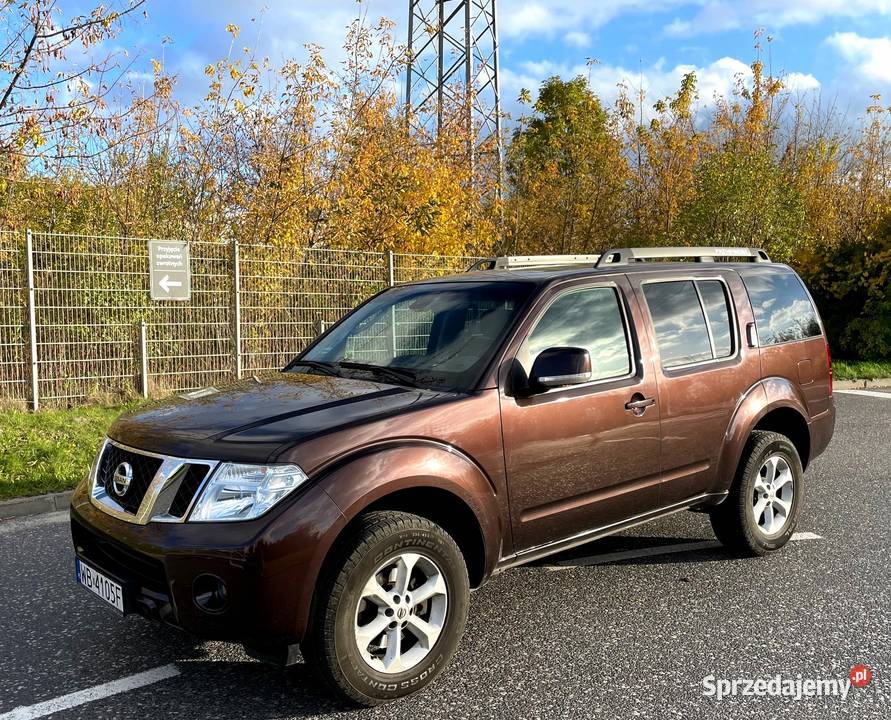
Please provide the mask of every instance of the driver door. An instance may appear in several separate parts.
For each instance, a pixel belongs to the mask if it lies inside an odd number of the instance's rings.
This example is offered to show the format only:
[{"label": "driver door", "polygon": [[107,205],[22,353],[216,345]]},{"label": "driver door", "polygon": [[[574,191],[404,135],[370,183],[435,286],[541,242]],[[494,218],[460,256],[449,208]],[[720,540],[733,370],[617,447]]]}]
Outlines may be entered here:
[{"label": "driver door", "polygon": [[[515,346],[516,352],[509,375],[528,374],[537,355],[549,347],[581,347],[590,351],[593,379],[583,384],[549,389],[532,395],[515,391],[507,377],[501,384],[501,404],[505,455],[515,552],[561,540],[659,507],[660,461],[660,428],[655,377],[651,361],[642,357],[639,346],[649,347],[639,310],[624,274],[592,282],[588,280],[553,289],[540,300]],[[626,407],[627,403],[643,399],[654,402],[643,408]]]}]

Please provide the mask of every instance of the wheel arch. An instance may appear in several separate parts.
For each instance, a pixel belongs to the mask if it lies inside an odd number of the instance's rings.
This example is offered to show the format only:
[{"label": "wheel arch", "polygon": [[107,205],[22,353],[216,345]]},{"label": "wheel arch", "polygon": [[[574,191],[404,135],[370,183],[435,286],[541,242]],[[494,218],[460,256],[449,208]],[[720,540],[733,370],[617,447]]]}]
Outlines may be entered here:
[{"label": "wheel arch", "polygon": [[439,487],[420,486],[397,490],[381,497],[368,505],[355,515],[343,532],[364,513],[382,510],[394,510],[421,516],[440,526],[453,537],[464,556],[471,587],[475,588],[481,585],[487,575],[485,542],[481,527],[469,505],[454,493]]},{"label": "wheel arch", "polygon": [[719,460],[714,491],[727,491],[732,484],[737,472],[747,442],[753,430],[770,430],[787,436],[799,452],[803,469],[807,466],[810,457],[811,441],[806,402],[799,388],[785,378],[767,378],[756,383],[743,394],[735,410],[727,430]]},{"label": "wheel arch", "polygon": [[300,635],[308,630],[313,616],[318,586],[361,515],[372,510],[397,510],[422,516],[442,526],[452,535],[465,557],[471,586],[477,588],[494,569],[501,548],[503,524],[500,502],[492,484],[477,464],[461,452],[438,443],[412,442],[392,443],[373,448],[339,462],[319,480],[319,485],[340,509],[343,521],[319,542],[323,548],[315,576],[311,580],[311,596],[301,612]]},{"label": "wheel arch", "polygon": [[770,410],[764,414],[750,431],[761,430],[776,432],[788,438],[795,447],[799,455],[803,469],[807,468],[810,456],[811,439],[807,422],[799,410],[788,405],[781,405]]}]

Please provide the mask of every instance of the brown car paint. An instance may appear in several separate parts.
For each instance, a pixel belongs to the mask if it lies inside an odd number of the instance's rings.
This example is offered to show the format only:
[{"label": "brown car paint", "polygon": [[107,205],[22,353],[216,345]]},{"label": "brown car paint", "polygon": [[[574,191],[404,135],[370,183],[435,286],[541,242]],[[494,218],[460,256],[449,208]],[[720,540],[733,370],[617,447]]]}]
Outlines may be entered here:
[{"label": "brown car paint", "polygon": [[[630,377],[604,382],[557,388],[529,397],[511,397],[507,376],[509,363],[505,363],[501,377],[501,421],[504,432],[504,460],[510,482],[511,513],[516,551],[521,551],[658,506],[661,475],[659,461],[659,403],[637,416],[624,407],[636,394],[654,398],[657,392],[650,353],[636,353],[636,367]],[[592,286],[616,286],[627,298],[625,313],[633,328],[643,328],[640,311],[624,275],[602,275],[555,284],[542,294],[510,346],[506,356],[512,360],[526,336],[554,296],[568,290]]]},{"label": "brown car paint", "polygon": [[[187,457],[256,462],[295,462],[311,480],[258,519],[238,522],[131,524],[106,514],[92,503],[86,482],[75,491],[70,512],[77,552],[124,583],[135,596],[129,608],[203,636],[243,642],[254,647],[284,647],[300,641],[308,627],[317,580],[332,547],[350,522],[369,507],[410,506],[414,512],[432,515],[460,536],[476,585],[495,571],[674,510],[720,502],[730,485],[750,432],[760,422],[778,418],[804,429],[804,464],[823,451],[833,434],[834,408],[829,388],[829,366],[824,337],[759,348],[748,345],[746,328],[754,316],[735,264],[657,264],[603,272],[589,269],[472,273],[448,281],[521,276],[536,285],[535,297],[472,393],[448,393],[335,377],[289,373],[268,381],[243,381],[214,396],[187,401],[177,397],[118,420],[109,437],[140,449]],[[633,344],[634,371],[627,377],[522,396],[511,386],[511,365],[519,347],[548,301],[568,288],[608,283],[620,290]],[[728,359],[677,370],[662,369],[641,285],[649,281],[691,277],[724,279],[734,301],[735,353]],[[217,615],[200,610],[193,600],[192,582],[204,572],[220,576],[229,588],[229,604]],[[638,415],[624,406],[639,394],[657,401]],[[144,569],[157,575],[156,591],[148,592]]]},{"label": "brown car paint", "polygon": [[[714,484],[718,458],[724,445],[724,436],[740,398],[760,377],[759,350],[746,347],[742,340],[741,328],[754,319],[741,279],[736,273],[717,269],[697,269],[686,273],[639,272],[630,277],[640,305],[648,308],[643,293],[644,283],[681,279],[717,279],[726,283],[733,301],[736,317],[733,355],[726,359],[675,369],[664,369],[659,359],[658,347],[652,342],[649,351],[655,360],[661,421],[661,461],[663,480],[661,502],[667,505],[709,490]],[[647,309],[647,323],[651,322]]]}]

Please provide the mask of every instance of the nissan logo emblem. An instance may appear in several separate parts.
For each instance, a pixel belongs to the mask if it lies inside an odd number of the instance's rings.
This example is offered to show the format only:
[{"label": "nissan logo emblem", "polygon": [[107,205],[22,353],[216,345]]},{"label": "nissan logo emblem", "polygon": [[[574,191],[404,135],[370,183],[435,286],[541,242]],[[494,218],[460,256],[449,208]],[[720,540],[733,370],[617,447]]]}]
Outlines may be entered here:
[{"label": "nissan logo emblem", "polygon": [[114,472],[112,479],[112,484],[114,492],[117,496],[122,497],[125,495],[133,478],[133,468],[128,462],[122,462],[117,467]]}]

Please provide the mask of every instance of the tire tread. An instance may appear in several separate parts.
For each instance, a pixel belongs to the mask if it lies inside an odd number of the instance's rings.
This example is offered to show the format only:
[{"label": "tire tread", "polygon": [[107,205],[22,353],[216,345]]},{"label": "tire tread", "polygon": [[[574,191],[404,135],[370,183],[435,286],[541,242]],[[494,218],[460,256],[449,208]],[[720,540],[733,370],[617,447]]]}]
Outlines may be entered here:
[{"label": "tire tread", "polygon": [[[731,551],[742,556],[763,556],[773,551],[756,532],[746,520],[749,510],[749,498],[743,494],[746,478],[760,470],[761,455],[767,447],[778,442],[787,446],[785,450],[791,454],[796,462],[800,473],[800,460],[794,445],[786,435],[772,431],[754,430],[747,441],[742,458],[728,496],[725,501],[711,510],[709,514],[713,531],[720,542]],[[798,482],[795,488],[796,495],[802,493],[802,484]]]},{"label": "tire tread", "polygon": [[381,510],[367,512],[357,518],[354,526],[339,539],[332,551],[331,562],[327,562],[318,586],[321,600],[316,610],[307,640],[302,647],[304,658],[314,669],[322,681],[333,691],[361,705],[370,706],[380,704],[387,701],[360,692],[351,684],[338,663],[331,661],[335,656],[335,621],[338,601],[347,590],[347,583],[352,573],[368,551],[378,543],[401,531],[423,530],[440,536],[456,555],[466,576],[467,571],[463,556],[456,542],[443,528],[424,517],[400,511]]}]

